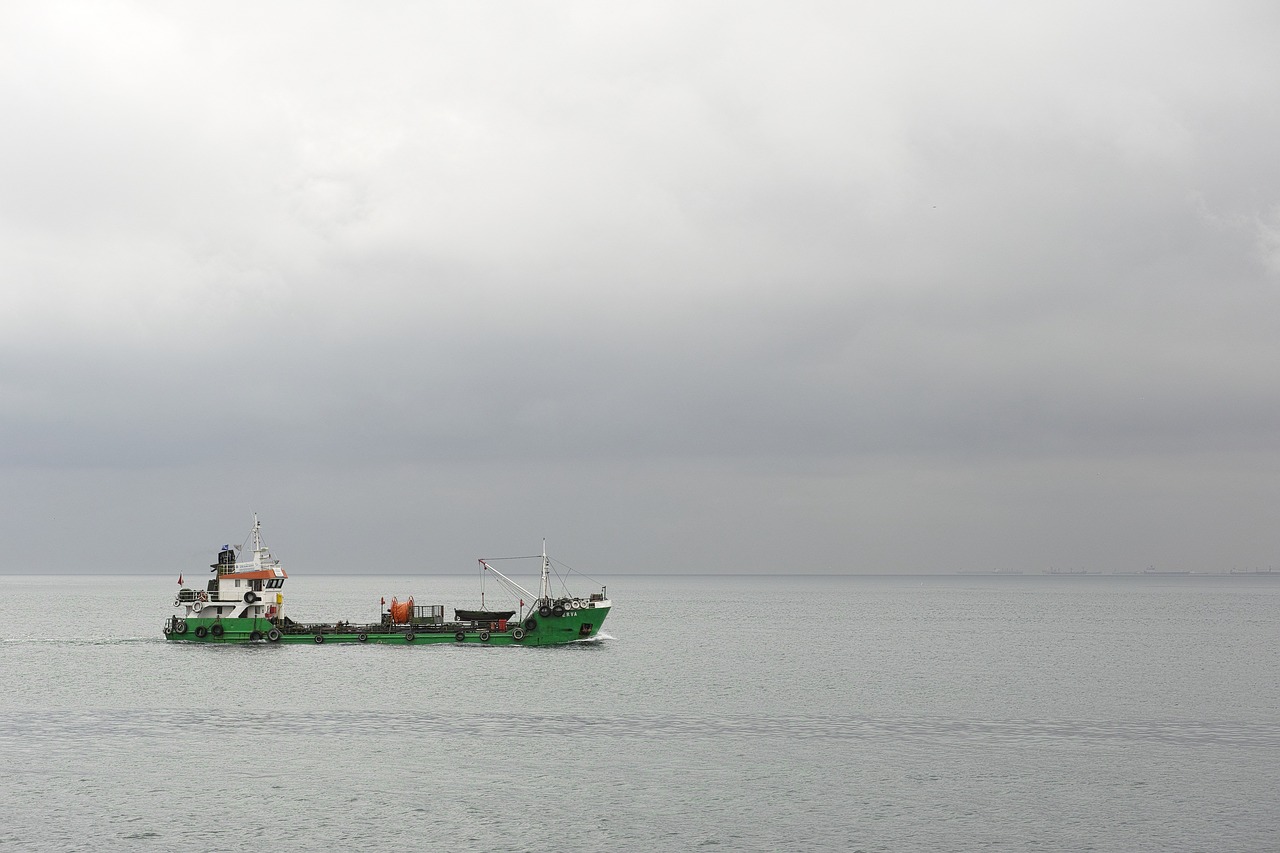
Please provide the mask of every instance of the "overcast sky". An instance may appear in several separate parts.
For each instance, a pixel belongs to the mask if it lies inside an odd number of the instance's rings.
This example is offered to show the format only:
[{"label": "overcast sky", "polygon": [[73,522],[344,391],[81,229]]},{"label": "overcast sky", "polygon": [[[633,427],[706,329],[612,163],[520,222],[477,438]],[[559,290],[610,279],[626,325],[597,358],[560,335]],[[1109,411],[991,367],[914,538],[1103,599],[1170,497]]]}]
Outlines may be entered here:
[{"label": "overcast sky", "polygon": [[897,572],[1280,568],[1280,7],[1271,2],[493,2],[41,2],[0,4],[0,530],[7,571],[179,571],[206,566],[222,543],[243,541],[254,511],[290,572],[470,572],[477,557],[549,551],[595,576],[641,572]]}]

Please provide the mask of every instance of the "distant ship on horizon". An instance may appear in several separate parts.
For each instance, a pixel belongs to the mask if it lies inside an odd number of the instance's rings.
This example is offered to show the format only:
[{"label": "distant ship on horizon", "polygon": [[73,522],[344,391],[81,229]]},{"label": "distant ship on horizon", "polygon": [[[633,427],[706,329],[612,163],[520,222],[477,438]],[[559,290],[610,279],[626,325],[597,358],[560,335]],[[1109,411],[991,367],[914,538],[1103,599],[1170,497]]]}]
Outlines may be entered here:
[{"label": "distant ship on horizon", "polygon": [[[1079,568],[1060,568],[1052,567],[1041,570],[1040,574],[1047,576],[1095,577],[1178,576],[1264,576],[1280,577],[1280,571],[1273,567],[1258,569],[1237,569],[1209,571],[1197,570],[1158,569],[1153,565],[1141,570],[1094,570]],[[1023,569],[963,569],[953,572],[960,575],[995,576],[1020,575],[1028,574]]]},{"label": "distant ship on horizon", "polygon": [[1152,565],[1140,571],[1114,571],[1110,574],[1122,576],[1184,576],[1198,573],[1191,570],[1165,570],[1157,569]]},{"label": "distant ship on horizon", "polygon": [[1153,566],[1149,566],[1147,569],[1143,570],[1142,574],[1155,575],[1188,575],[1192,574],[1192,570],[1163,570],[1157,569]]}]

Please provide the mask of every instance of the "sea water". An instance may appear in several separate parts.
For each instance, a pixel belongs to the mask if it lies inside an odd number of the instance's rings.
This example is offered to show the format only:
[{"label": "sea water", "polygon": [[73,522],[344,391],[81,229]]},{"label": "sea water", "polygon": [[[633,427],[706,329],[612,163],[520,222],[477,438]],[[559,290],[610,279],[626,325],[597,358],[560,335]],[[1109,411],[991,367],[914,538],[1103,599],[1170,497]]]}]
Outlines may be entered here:
[{"label": "sea water", "polygon": [[[620,577],[607,579],[615,606],[599,640],[552,648],[351,645],[238,647],[167,643],[160,633],[176,589],[173,578],[0,577],[5,616],[0,634],[0,850],[381,850],[406,849],[544,851],[756,850],[1235,851],[1280,850],[1280,576],[1028,576],[884,577]],[[292,578],[285,603],[294,619],[376,620],[381,597],[414,595],[418,603],[478,604],[474,577],[361,577]]]}]

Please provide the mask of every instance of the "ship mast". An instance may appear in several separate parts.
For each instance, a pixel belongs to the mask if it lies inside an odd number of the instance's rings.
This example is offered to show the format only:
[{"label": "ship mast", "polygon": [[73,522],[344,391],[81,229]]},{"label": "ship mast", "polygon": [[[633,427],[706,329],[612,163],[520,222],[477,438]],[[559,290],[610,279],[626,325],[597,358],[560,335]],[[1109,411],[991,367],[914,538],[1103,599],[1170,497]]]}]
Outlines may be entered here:
[{"label": "ship mast", "polygon": [[267,550],[263,545],[260,535],[260,524],[256,511],[253,515],[253,525],[252,534],[254,550],[253,563],[254,569],[262,569],[262,559]]},{"label": "ship mast", "polygon": [[550,570],[549,562],[546,551],[545,537],[543,540],[542,559],[541,577],[540,584],[540,596],[544,603],[549,603],[551,598],[550,579],[549,580]]},{"label": "ship mast", "polygon": [[[551,605],[550,560],[546,553],[546,544],[544,538],[543,545],[541,574],[537,602],[540,604]],[[533,594],[491,565],[488,560],[480,559],[479,563],[484,571],[492,572],[510,587],[517,590],[524,595],[533,598]],[[527,557],[502,559],[526,559]]]}]

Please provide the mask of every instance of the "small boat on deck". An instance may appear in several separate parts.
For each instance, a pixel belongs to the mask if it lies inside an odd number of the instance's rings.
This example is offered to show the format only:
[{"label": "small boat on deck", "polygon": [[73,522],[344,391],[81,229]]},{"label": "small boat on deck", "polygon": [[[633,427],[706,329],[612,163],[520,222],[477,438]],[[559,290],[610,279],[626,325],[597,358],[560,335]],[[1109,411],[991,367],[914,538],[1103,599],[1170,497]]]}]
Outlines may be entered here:
[{"label": "small boat on deck", "polygon": [[482,580],[491,574],[519,603],[519,610],[492,610],[484,607],[482,590],[480,610],[455,609],[455,620],[446,622],[444,604],[416,605],[412,597],[402,603],[394,597],[377,623],[337,622],[302,623],[285,616],[283,587],[289,575],[263,543],[256,513],[250,535],[253,545],[251,560],[238,562],[238,548],[224,545],[210,569],[217,574],[202,588],[186,586],[180,574],[174,614],[163,624],[163,633],[169,641],[227,643],[364,643],[432,645],[437,643],[534,646],[567,644],[596,637],[612,606],[605,587],[584,597],[552,594],[551,563],[544,546],[538,594],[534,594],[494,568],[487,560],[479,560]]},{"label": "small boat on deck", "polygon": [[513,610],[505,611],[477,610],[455,609],[455,618],[460,622],[494,622],[503,620],[510,621],[517,612]]}]

